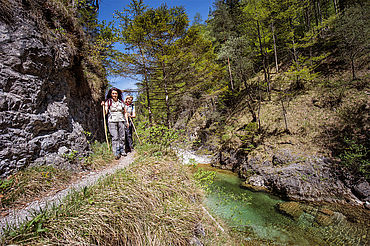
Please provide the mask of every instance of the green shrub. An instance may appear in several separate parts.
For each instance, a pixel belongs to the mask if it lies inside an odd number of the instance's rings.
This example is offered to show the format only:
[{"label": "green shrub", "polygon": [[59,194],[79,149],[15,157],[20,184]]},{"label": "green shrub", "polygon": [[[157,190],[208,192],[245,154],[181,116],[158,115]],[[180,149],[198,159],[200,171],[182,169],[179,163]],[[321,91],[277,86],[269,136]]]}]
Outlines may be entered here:
[{"label": "green shrub", "polygon": [[356,173],[360,173],[362,175],[368,180],[370,179],[370,162],[368,157],[369,153],[369,151],[367,147],[363,145],[356,142],[355,140],[345,139],[346,147],[343,152],[339,156],[342,162],[340,163],[346,167]]},{"label": "green shrub", "polygon": [[155,145],[159,146],[160,151],[164,150],[167,152],[169,148],[173,146],[174,143],[182,138],[182,136],[183,130],[172,129],[167,127],[163,125],[154,125],[150,127],[146,127],[146,122],[144,122],[138,125],[138,133],[142,140],[144,145],[146,144]]}]

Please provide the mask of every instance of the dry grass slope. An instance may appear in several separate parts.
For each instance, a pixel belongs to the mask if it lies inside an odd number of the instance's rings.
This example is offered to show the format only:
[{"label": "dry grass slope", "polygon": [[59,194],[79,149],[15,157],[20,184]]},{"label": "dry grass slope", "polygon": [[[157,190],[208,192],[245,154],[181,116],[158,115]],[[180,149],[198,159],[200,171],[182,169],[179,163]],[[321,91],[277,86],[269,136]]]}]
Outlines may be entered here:
[{"label": "dry grass slope", "polygon": [[173,160],[164,158],[160,160],[147,154],[134,163],[130,168],[121,171],[103,180],[97,185],[86,189],[82,192],[72,195],[61,207],[43,215],[32,225],[28,224],[16,232],[9,232],[2,242],[7,244],[36,245],[136,245],[189,245],[194,236],[198,237],[200,241],[206,245],[241,245],[240,240],[220,231],[211,219],[205,214],[200,205],[202,198],[201,192],[196,185],[188,169]]}]

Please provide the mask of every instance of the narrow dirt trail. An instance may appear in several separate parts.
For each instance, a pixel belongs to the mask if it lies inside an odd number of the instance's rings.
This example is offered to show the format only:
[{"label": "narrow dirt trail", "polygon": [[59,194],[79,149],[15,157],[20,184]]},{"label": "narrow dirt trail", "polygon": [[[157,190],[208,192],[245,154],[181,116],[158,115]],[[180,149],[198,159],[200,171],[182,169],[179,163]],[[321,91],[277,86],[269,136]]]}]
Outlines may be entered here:
[{"label": "narrow dirt trail", "polygon": [[10,210],[8,215],[4,217],[0,218],[0,235],[2,235],[4,231],[8,226],[13,227],[18,227],[22,223],[32,218],[32,216],[48,207],[56,206],[60,204],[65,197],[72,192],[81,190],[85,187],[91,186],[96,183],[99,179],[111,174],[115,172],[120,169],[123,169],[132,163],[134,159],[134,153],[129,153],[126,157],[122,157],[117,164],[118,165],[111,166],[105,169],[90,173],[73,183],[67,188],[58,192],[55,194],[30,203],[24,208],[15,210]]}]

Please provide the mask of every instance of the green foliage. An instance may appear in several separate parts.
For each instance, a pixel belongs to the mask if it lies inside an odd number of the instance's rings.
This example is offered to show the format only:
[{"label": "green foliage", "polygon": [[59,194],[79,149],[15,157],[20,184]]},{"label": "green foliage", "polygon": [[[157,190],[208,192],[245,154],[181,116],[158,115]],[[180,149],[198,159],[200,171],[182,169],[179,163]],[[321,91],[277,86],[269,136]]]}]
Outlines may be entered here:
[{"label": "green foliage", "polygon": [[119,38],[115,34],[115,29],[112,22],[106,23],[106,21],[103,21],[96,24],[94,37],[90,44],[89,51],[90,60],[101,61],[107,72],[109,75],[114,74],[117,65],[113,59],[119,52],[112,45],[117,42]]},{"label": "green foliage", "polygon": [[83,130],[83,134],[87,136],[87,137],[91,137],[92,133],[88,131]]},{"label": "green foliage", "polygon": [[63,154],[63,157],[67,159],[70,163],[74,163],[77,162],[79,156],[78,155],[78,151],[74,150],[70,150],[72,151],[68,151],[70,152],[68,153]]},{"label": "green foliage", "polygon": [[346,146],[344,150],[339,156],[342,160],[341,164],[354,172],[364,176],[367,180],[370,180],[370,168],[369,153],[370,153],[369,149],[365,146],[356,142],[355,140],[346,138],[343,140],[345,140]]},{"label": "green foliage", "polygon": [[67,34],[65,29],[63,27],[59,27],[55,29],[55,32],[60,35],[63,36],[65,36]]},{"label": "green foliage", "polygon": [[77,0],[75,4],[75,8],[77,9],[77,16],[80,22],[80,23],[84,28],[87,34],[92,38],[96,35],[97,28],[98,22],[97,18],[98,16],[98,11],[99,7],[97,3],[99,1],[91,0]]},{"label": "green foliage", "polygon": [[178,130],[171,128],[169,128],[163,125],[154,125],[148,128],[148,122],[143,121],[138,124],[137,127],[138,134],[140,137],[143,146],[141,146],[143,151],[146,149],[151,152],[155,156],[160,157],[169,153],[174,146],[176,142],[183,142],[185,139],[183,135],[184,130]]},{"label": "green foliage", "polygon": [[147,129],[147,133],[143,135],[147,135],[146,141],[150,143],[150,144],[154,144],[158,145],[162,148],[166,149],[170,147],[172,143],[179,139],[180,133],[181,135],[182,130],[170,129],[163,125],[155,125]]},{"label": "green foliage", "polygon": [[194,177],[198,182],[200,186],[204,188],[208,188],[214,181],[216,174],[216,172],[215,171],[211,171],[205,170],[201,168],[198,168],[196,172],[194,173]]},{"label": "green foliage", "polygon": [[300,85],[304,82],[307,82],[312,81],[317,78],[319,74],[314,72],[314,67],[306,63],[307,60],[302,57],[298,58],[303,62],[293,62],[293,66],[292,64],[286,74],[290,81],[294,81],[296,82],[295,86],[297,87],[294,87],[298,89],[303,85]]},{"label": "green foliage", "polygon": [[241,134],[237,134],[237,135],[242,142],[242,143],[241,150],[242,148],[245,152],[249,152],[256,148],[256,146],[255,139],[258,133],[258,124],[255,122],[251,122],[247,124],[242,128]]},{"label": "green foliage", "polygon": [[226,125],[224,128],[224,132],[222,136],[221,137],[221,138],[223,142],[227,142],[232,139],[232,138],[235,134],[236,128],[232,126]]},{"label": "green foliage", "polygon": [[344,58],[351,63],[353,79],[356,79],[355,70],[355,61],[360,55],[364,54],[369,51],[370,45],[370,3],[366,3],[362,5],[356,5],[349,8],[339,15],[335,23],[334,28],[334,33],[336,41]]},{"label": "green foliage", "polygon": [[10,178],[11,179],[8,179],[0,180],[0,191],[1,193],[5,193],[7,189],[8,190],[13,184],[14,180]]},{"label": "green foliage", "polygon": [[121,28],[116,32],[120,40],[128,48],[126,53],[116,55],[117,65],[116,73],[138,77],[140,81],[138,85],[143,92],[138,99],[138,105],[143,106],[140,113],[148,115],[149,124],[156,122],[171,127],[181,112],[185,103],[183,99],[185,95],[199,94],[217,89],[217,77],[221,71],[216,63],[211,42],[204,38],[200,25],[188,26],[189,21],[184,9],[180,7],[168,7],[164,5],[154,9],[144,5],[142,1],[132,0],[128,8],[115,13],[115,17]]}]

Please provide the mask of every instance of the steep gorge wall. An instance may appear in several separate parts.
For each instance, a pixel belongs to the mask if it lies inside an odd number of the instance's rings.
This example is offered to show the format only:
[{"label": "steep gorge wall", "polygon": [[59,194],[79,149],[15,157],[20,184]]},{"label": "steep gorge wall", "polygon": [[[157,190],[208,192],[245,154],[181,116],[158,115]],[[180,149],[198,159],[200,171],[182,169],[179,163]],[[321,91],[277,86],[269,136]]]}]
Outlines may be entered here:
[{"label": "steep gorge wall", "polygon": [[65,162],[62,153],[66,153],[67,149],[77,151],[81,154],[88,150],[88,143],[84,131],[91,132],[95,138],[100,138],[102,134],[102,120],[99,103],[104,91],[104,75],[98,65],[94,65],[85,57],[86,51],[86,43],[82,29],[78,25],[77,21],[59,1],[31,0],[1,0],[0,21],[0,165],[0,176],[3,177],[31,164],[35,165],[46,164],[60,165]]}]

